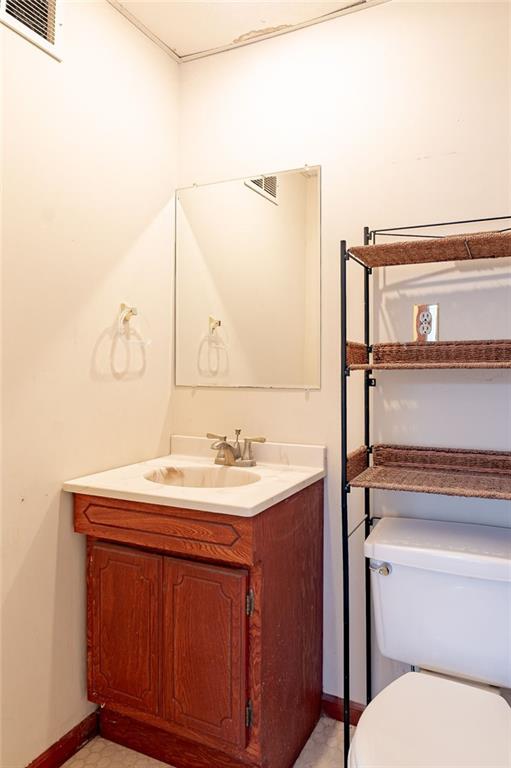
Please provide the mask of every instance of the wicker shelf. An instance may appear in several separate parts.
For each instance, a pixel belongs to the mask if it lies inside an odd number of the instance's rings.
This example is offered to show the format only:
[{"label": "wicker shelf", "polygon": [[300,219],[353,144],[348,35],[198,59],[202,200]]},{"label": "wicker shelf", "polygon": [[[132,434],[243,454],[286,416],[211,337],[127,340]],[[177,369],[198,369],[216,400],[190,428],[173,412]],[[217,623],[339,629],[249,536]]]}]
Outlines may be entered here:
[{"label": "wicker shelf", "polygon": [[465,497],[511,500],[511,452],[483,451],[387,445],[372,446],[373,466],[368,467],[368,450],[364,447],[348,455],[348,481],[352,487],[371,488],[398,491],[407,491]]},{"label": "wicker shelf", "polygon": [[492,232],[433,238],[426,238],[419,241],[401,241],[394,243],[390,243],[351,247],[347,253],[355,257],[367,267],[372,268],[400,265],[479,259],[489,259],[505,257],[511,257],[511,231],[507,232]]},{"label": "wicker shelf", "polygon": [[398,370],[433,369],[511,369],[511,340],[475,340],[473,341],[452,341],[423,343],[419,342],[375,344],[372,349],[372,362],[369,361],[368,348],[363,344],[347,342],[347,362],[350,370]]}]

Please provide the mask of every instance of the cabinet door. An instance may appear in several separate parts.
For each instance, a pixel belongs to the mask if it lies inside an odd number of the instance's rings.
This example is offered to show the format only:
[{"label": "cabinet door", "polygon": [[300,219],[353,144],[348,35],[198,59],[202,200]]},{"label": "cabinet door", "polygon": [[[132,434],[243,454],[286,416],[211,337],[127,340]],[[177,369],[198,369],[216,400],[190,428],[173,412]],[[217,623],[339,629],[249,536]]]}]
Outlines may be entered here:
[{"label": "cabinet door", "polygon": [[163,646],[164,684],[164,715],[167,720],[195,733],[204,734],[242,748],[246,745],[246,727],[245,720],[247,664],[247,623],[246,608],[247,572],[240,569],[231,569],[164,558],[164,617]]},{"label": "cabinet door", "polygon": [[157,714],[159,707],[159,667],[162,587],[162,557],[126,547],[94,543],[89,551],[89,586],[88,591],[89,613],[89,698],[98,703],[114,702],[145,712]]}]

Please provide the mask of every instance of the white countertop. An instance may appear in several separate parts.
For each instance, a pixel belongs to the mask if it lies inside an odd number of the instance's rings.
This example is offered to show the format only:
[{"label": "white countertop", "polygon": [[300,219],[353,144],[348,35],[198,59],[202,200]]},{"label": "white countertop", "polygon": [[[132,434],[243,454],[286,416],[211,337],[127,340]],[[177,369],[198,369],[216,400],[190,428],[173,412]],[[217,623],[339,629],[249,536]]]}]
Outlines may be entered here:
[{"label": "white countertop", "polygon": [[63,484],[63,489],[68,492],[192,509],[246,517],[251,517],[294,494],[325,476],[326,449],[322,446],[268,443],[254,445],[257,465],[246,470],[257,474],[261,479],[245,486],[208,488],[165,485],[147,479],[143,476],[158,467],[213,467],[215,454],[210,448],[211,440],[192,437],[172,436],[172,453],[166,456],[70,480]]}]

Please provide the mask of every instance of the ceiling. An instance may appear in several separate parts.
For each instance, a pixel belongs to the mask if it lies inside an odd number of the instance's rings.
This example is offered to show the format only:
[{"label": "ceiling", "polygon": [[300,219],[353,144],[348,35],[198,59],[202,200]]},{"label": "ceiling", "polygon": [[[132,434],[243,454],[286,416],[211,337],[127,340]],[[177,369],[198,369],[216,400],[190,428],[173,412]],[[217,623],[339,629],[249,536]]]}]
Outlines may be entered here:
[{"label": "ceiling", "polygon": [[109,0],[112,4],[157,43],[165,48],[177,60],[186,61],[226,50],[334,18],[340,15],[364,8],[384,0],[338,0],[334,2],[320,2],[313,0],[306,2],[294,2],[287,0],[276,2],[248,2],[244,0],[217,0],[213,2],[199,2],[191,0]]}]

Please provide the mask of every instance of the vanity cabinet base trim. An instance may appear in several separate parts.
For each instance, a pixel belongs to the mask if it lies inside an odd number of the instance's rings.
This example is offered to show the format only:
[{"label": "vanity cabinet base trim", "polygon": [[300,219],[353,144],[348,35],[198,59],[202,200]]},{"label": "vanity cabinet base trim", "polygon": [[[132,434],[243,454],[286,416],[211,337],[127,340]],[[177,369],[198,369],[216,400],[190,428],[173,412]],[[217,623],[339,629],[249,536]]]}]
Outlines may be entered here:
[{"label": "vanity cabinet base trim", "polygon": [[100,711],[100,735],[104,738],[171,765],[175,768],[264,768],[260,763],[242,761],[205,745],[180,738],[171,733],[105,708]]}]

